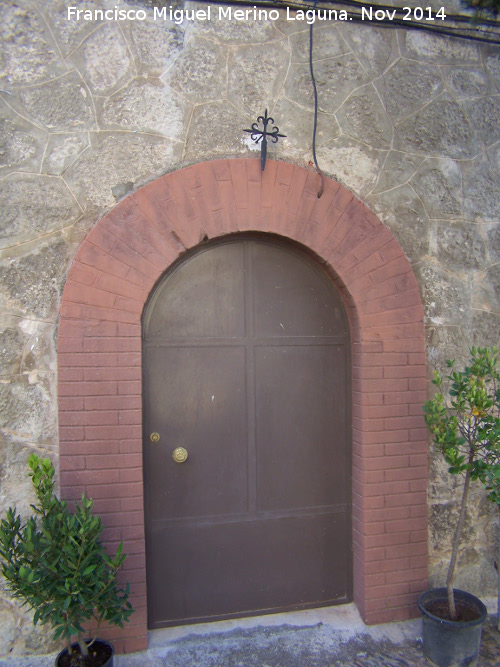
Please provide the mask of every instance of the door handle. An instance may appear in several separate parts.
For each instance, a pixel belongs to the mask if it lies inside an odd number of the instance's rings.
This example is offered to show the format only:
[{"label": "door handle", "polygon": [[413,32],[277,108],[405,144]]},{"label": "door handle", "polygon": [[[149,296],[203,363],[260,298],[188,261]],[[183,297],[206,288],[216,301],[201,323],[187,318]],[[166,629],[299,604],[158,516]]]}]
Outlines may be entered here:
[{"label": "door handle", "polygon": [[175,462],[181,464],[179,463],[184,463],[187,459],[188,458],[188,454],[187,450],[183,447],[177,447],[172,453],[172,457]]}]

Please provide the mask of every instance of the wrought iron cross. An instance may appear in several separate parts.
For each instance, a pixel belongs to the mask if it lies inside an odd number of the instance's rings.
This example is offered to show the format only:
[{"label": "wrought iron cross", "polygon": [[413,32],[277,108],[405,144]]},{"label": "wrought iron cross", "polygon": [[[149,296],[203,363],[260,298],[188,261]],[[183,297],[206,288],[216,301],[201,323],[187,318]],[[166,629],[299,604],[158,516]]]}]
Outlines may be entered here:
[{"label": "wrought iron cross", "polygon": [[[261,170],[264,171],[267,154],[267,137],[271,137],[273,143],[277,143],[279,138],[283,138],[287,136],[283,134],[279,134],[279,128],[274,125],[272,131],[268,131],[267,128],[268,124],[274,124],[274,120],[272,117],[268,117],[266,108],[264,116],[259,116],[256,123],[253,123],[251,129],[244,129],[243,131],[250,133],[251,139],[255,141],[256,145],[261,140]],[[263,129],[259,129],[259,123],[262,123]]]}]

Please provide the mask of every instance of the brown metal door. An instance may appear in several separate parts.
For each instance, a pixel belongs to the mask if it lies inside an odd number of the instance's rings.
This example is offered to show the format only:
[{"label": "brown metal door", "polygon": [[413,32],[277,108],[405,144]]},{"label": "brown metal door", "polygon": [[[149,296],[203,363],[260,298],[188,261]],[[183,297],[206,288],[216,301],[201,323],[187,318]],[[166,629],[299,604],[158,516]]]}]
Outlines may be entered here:
[{"label": "brown metal door", "polygon": [[[257,237],[236,237],[225,242],[203,247],[175,266],[155,289],[144,316],[144,377],[145,419],[144,458],[149,628],[268,611],[303,608],[345,602],[351,600],[351,560],[348,325],[337,290],[320,266],[294,247]],[[186,462],[174,462],[172,452],[180,446],[189,453]],[[152,433],[160,434],[157,443],[151,440]]]}]

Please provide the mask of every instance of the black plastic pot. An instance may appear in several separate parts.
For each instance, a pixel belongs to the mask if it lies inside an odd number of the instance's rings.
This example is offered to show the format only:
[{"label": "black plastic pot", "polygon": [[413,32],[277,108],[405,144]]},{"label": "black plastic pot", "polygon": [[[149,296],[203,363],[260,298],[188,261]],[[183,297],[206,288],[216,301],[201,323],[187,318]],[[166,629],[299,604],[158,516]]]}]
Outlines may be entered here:
[{"label": "black plastic pot", "polygon": [[[110,652],[110,656],[105,662],[101,663],[99,667],[113,667],[114,648],[112,644],[104,640],[100,639],[96,639],[93,643],[93,645],[98,645],[107,647]],[[67,657],[68,653],[67,647],[60,652],[56,658],[55,663],[55,667],[59,667],[64,664],[63,659]],[[72,644],[72,649],[78,645],[76,643]],[[91,640],[87,640],[87,642]]]},{"label": "black plastic pot", "polygon": [[461,621],[453,621],[441,618],[428,611],[428,606],[437,601],[447,601],[447,588],[437,588],[425,592],[418,598],[418,606],[423,618],[423,641],[424,653],[427,659],[439,667],[477,667],[483,624],[487,615],[487,610],[484,604],[476,597],[466,592],[454,588],[455,603],[463,604],[476,612],[478,616],[475,620]]}]

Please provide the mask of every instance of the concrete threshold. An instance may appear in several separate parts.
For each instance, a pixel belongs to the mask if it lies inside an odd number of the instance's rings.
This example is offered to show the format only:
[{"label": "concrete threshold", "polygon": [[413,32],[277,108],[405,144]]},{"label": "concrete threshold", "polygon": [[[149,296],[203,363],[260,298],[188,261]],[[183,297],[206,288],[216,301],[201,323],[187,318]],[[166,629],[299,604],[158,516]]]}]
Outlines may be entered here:
[{"label": "concrete threshold", "polygon": [[[420,646],[421,619],[368,627],[364,624],[354,604],[245,618],[156,630],[148,634],[149,647],[146,652],[117,656],[115,660],[116,667],[320,667],[353,666],[415,667],[420,664],[425,665]],[[404,656],[409,650],[412,654],[408,662]]]}]

